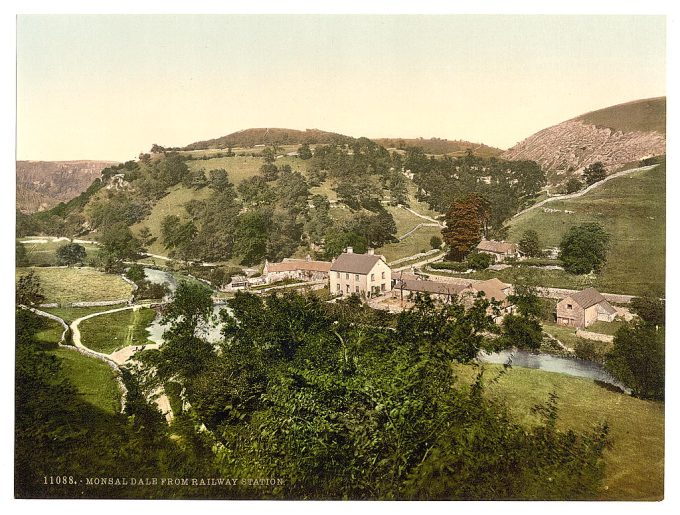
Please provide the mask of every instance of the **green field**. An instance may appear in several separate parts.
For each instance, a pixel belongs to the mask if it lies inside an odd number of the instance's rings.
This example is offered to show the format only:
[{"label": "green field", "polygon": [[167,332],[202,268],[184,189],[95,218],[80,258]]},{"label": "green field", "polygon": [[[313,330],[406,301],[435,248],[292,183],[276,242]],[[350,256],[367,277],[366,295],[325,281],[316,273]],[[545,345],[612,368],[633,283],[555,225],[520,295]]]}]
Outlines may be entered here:
[{"label": "green field", "polygon": [[[555,373],[519,368],[512,368],[494,384],[488,384],[503,367],[499,365],[484,365],[488,396],[506,401],[511,413],[519,423],[530,426],[539,422],[538,416],[530,410],[534,405],[546,403],[550,393],[555,392],[558,397],[558,429],[586,431],[603,422],[609,425],[610,446],[605,452],[605,474],[600,499],[613,500],[658,500],[663,498],[664,450],[664,404],[660,402],[646,401],[612,391],[597,385],[594,381]],[[474,376],[476,368],[470,365],[460,365],[455,369],[464,383],[469,383]]]},{"label": "green field", "polygon": [[[63,241],[56,242],[54,241],[49,241],[46,243],[25,243],[23,242],[39,239],[46,239],[39,237],[29,237],[18,240],[23,243],[26,250],[28,265],[35,266],[57,266],[56,252],[58,248],[69,242]],[[98,256],[100,250],[98,246],[93,244],[81,244],[85,249],[86,253],[85,264]]]},{"label": "green field", "polygon": [[137,310],[126,310],[94,317],[86,320],[79,324],[79,328],[81,335],[81,343],[86,347],[95,351],[107,354],[112,353],[119,349],[132,345],[144,345],[154,343],[147,339],[148,334],[146,329],[154,319],[157,313],[152,309],[144,308]]},{"label": "green field", "polygon": [[407,257],[425,251],[431,250],[430,240],[432,236],[437,236],[441,237],[441,229],[438,227],[428,227],[420,228],[404,240],[396,243],[390,243],[380,248],[376,249],[376,254],[380,254],[384,255],[388,263],[397,259]]},{"label": "green field", "polygon": [[108,365],[94,358],[86,356],[74,350],[60,348],[49,352],[60,359],[65,374],[81,395],[83,400],[111,414],[117,413],[120,409],[120,392],[114,378],[114,372]]},{"label": "green field", "polygon": [[119,276],[102,272],[91,268],[65,267],[29,267],[25,268],[16,268],[15,277],[18,282],[20,275],[24,275],[33,270],[37,276],[42,286],[45,297],[45,303],[55,302],[62,304],[84,301],[106,301],[124,299],[128,298],[132,293],[132,287]]},{"label": "green field", "polygon": [[38,342],[50,345],[58,344],[64,331],[64,327],[59,323],[46,317],[41,317],[41,319],[43,326],[40,330],[35,333],[35,338]]},{"label": "green field", "polygon": [[[533,229],[538,233],[542,246],[558,246],[563,235],[572,226],[587,222],[599,222],[611,235],[610,247],[607,264],[591,284],[601,291],[639,295],[651,292],[663,293],[665,277],[665,164],[651,170],[636,172],[610,181],[580,198],[549,203],[546,207],[563,211],[554,213],[543,212],[542,208],[537,208],[511,221],[508,241],[518,242],[525,230]],[[553,274],[555,281],[540,283],[545,286],[570,287],[569,282],[562,274]],[[575,211],[568,215],[564,210]]]},{"label": "green field", "polygon": [[42,308],[42,310],[55,315],[63,319],[68,324],[79,318],[92,314],[120,307],[123,307],[123,304],[116,304],[118,305],[86,307],[66,307]]}]

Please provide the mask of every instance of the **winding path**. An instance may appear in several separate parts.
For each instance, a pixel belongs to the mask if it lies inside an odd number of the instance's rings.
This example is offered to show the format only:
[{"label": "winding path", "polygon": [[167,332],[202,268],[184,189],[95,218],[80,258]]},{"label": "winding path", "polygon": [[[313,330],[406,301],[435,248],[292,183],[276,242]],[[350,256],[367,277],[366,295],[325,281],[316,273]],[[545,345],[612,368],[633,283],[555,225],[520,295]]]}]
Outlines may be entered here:
[{"label": "winding path", "polygon": [[[143,347],[144,349],[159,348],[161,344],[151,344],[143,346],[127,346],[110,354],[106,354],[94,351],[83,345],[81,339],[81,334],[78,326],[83,321],[98,316],[132,309],[137,310],[143,307],[150,307],[152,304],[140,304],[136,305],[123,307],[90,314],[75,320],[71,323],[72,339],[75,346],[100,359],[113,363],[120,374],[120,366],[131,360],[135,353]],[[152,394],[154,401],[164,415],[167,421],[171,422],[174,417],[171,407],[169,399],[161,387]]]},{"label": "winding path", "polygon": [[610,175],[601,181],[599,181],[576,193],[554,196],[543,200],[515,214],[512,218],[516,218],[534,209],[542,206],[550,202],[568,200],[580,197],[601,186],[610,180],[634,173],[636,172],[650,170],[660,165],[649,165],[651,166],[640,167],[621,171]]}]

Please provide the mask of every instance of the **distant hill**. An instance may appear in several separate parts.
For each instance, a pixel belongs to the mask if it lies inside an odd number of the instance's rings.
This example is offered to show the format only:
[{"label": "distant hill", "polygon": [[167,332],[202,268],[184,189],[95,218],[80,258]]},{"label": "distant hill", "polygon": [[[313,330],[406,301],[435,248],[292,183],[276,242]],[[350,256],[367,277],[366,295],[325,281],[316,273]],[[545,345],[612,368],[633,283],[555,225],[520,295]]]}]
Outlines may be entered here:
[{"label": "distant hill", "polygon": [[95,178],[99,177],[102,170],[116,162],[106,161],[98,161],[81,160],[77,161],[16,161],[16,207],[23,212],[28,213],[45,210],[55,206],[60,202],[65,202],[75,197],[88,188]]},{"label": "distant hill", "polygon": [[551,182],[559,182],[559,175],[565,175],[571,166],[577,171],[600,160],[610,173],[628,163],[635,162],[647,157],[664,154],[666,150],[665,125],[666,119],[666,97],[659,97],[630,102],[591,112],[542,130],[522,141],[502,154],[502,158],[513,160],[529,159],[538,162],[545,170],[556,172],[551,178]]},{"label": "distant hill", "polygon": [[251,128],[229,134],[218,138],[192,143],[181,149],[184,150],[224,149],[230,147],[253,147],[257,145],[265,145],[278,144],[283,145],[316,144],[347,143],[355,139],[348,136],[316,129],[308,129],[304,131],[282,128]]},{"label": "distant hill", "polygon": [[399,149],[409,147],[422,147],[425,153],[438,155],[451,154],[464,155],[469,148],[477,157],[493,157],[498,156],[503,153],[503,150],[485,145],[480,143],[474,143],[463,140],[452,140],[436,138],[425,139],[423,138],[407,139],[403,138],[380,138],[372,140],[387,148],[395,148]]}]

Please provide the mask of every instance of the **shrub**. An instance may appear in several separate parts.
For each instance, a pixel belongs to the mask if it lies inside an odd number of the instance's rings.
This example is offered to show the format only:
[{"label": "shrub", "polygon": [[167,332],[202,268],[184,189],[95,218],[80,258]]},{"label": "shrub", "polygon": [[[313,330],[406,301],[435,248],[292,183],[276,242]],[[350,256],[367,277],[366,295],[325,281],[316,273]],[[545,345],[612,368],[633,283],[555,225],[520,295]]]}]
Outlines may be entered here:
[{"label": "shrub", "polygon": [[441,248],[442,243],[442,239],[440,237],[436,236],[432,236],[430,240],[430,245],[433,249],[437,249]]},{"label": "shrub", "polygon": [[467,261],[469,267],[476,271],[485,270],[493,263],[493,259],[491,255],[484,253],[473,253],[468,256]]},{"label": "shrub", "polygon": [[442,262],[436,262],[429,265],[431,269],[440,270],[450,270],[460,272],[465,272],[470,268],[468,262],[458,262],[444,261]]}]

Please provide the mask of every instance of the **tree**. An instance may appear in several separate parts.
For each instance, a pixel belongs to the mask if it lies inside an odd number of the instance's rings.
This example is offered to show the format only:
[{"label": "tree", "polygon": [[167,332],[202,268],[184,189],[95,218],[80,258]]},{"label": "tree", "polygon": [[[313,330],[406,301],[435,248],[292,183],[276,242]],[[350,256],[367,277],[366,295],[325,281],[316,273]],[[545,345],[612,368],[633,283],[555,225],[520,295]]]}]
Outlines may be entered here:
[{"label": "tree", "polygon": [[534,287],[524,284],[516,284],[513,293],[508,296],[508,300],[515,308],[517,314],[506,314],[502,323],[502,339],[505,345],[535,350],[539,348],[543,338],[540,318],[543,308],[542,304]]},{"label": "tree", "polygon": [[664,331],[659,331],[652,325],[642,322],[623,325],[615,334],[612,350],[606,355],[605,368],[617,379],[632,390],[634,395],[646,399],[664,399],[665,379],[664,380],[665,354],[664,348],[665,344]]},{"label": "tree", "polygon": [[139,240],[141,245],[144,250],[148,250],[151,245],[158,239],[153,236],[150,230],[147,226],[143,226],[140,230],[139,235]]},{"label": "tree", "polygon": [[28,258],[25,246],[18,240],[15,240],[15,267],[22,267],[28,265]]},{"label": "tree", "polygon": [[661,326],[665,326],[665,300],[655,297],[648,296],[646,297],[636,297],[631,300],[630,306],[631,311],[639,316],[642,321],[655,327]]},{"label": "tree", "polygon": [[585,168],[583,172],[583,176],[587,184],[591,185],[602,180],[606,177],[606,170],[601,162],[597,162]]},{"label": "tree", "polygon": [[582,189],[583,185],[582,181],[576,178],[571,178],[567,181],[566,186],[566,192],[567,194],[571,194],[577,192]]},{"label": "tree", "polygon": [[41,284],[38,277],[32,269],[28,274],[22,275],[19,279],[16,286],[16,304],[30,306],[37,305],[43,302],[45,298]]},{"label": "tree", "polygon": [[450,248],[449,255],[453,260],[460,261],[479,243],[488,218],[488,202],[477,194],[471,194],[461,200],[454,202],[446,216],[446,226],[442,231],[443,239]]},{"label": "tree", "polygon": [[519,241],[519,251],[524,255],[530,257],[541,257],[543,254],[540,244],[539,237],[536,231],[532,230],[526,230]]},{"label": "tree", "polygon": [[309,146],[309,144],[305,143],[303,143],[298,149],[298,157],[303,160],[307,160],[313,157],[312,152]]},{"label": "tree", "polygon": [[83,263],[86,257],[86,253],[85,249],[82,245],[75,243],[67,243],[59,247],[56,252],[57,261],[59,265],[64,265],[69,266],[80,263]]},{"label": "tree", "polygon": [[559,257],[563,262],[564,269],[573,274],[587,274],[592,271],[599,272],[606,261],[606,256],[610,235],[597,223],[587,223],[571,227],[561,240]]},{"label": "tree", "polygon": [[434,249],[440,249],[443,243],[441,238],[437,236],[432,236],[430,240],[430,246]]},{"label": "tree", "polygon": [[141,244],[132,234],[127,224],[121,222],[113,225],[103,230],[99,239],[102,245],[101,256],[105,270],[110,271],[118,271],[121,267],[122,261],[127,260],[133,260],[137,259],[141,250]]},{"label": "tree", "polygon": [[469,255],[466,260],[470,267],[474,270],[478,271],[487,269],[492,263],[493,259],[491,255],[484,253],[476,252]]}]

